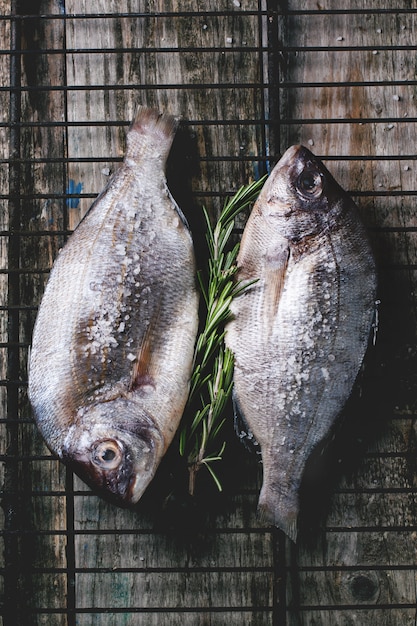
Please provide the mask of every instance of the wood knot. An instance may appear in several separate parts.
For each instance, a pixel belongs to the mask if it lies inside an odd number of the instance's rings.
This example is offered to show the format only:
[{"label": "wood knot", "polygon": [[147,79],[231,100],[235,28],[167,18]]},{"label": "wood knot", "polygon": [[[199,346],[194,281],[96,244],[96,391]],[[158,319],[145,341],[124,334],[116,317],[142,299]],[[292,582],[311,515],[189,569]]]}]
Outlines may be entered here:
[{"label": "wood knot", "polygon": [[353,573],[347,576],[344,582],[344,595],[349,597],[350,601],[354,601],[356,603],[360,603],[373,604],[377,602],[380,594],[380,586],[378,578],[373,572],[361,573]]}]

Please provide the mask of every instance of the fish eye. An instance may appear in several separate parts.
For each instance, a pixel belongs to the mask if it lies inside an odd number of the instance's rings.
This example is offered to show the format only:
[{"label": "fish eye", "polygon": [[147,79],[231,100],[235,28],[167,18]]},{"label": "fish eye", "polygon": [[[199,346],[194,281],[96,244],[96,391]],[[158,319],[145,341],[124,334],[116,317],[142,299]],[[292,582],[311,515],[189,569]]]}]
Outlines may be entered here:
[{"label": "fish eye", "polygon": [[118,443],[113,440],[105,440],[97,443],[94,448],[92,454],[92,460],[95,465],[104,470],[112,470],[117,468],[120,464],[122,460],[122,451]]},{"label": "fish eye", "polygon": [[319,171],[312,169],[305,169],[300,175],[297,181],[297,189],[303,196],[308,198],[313,197],[317,197],[321,194],[322,190],[322,177]]}]

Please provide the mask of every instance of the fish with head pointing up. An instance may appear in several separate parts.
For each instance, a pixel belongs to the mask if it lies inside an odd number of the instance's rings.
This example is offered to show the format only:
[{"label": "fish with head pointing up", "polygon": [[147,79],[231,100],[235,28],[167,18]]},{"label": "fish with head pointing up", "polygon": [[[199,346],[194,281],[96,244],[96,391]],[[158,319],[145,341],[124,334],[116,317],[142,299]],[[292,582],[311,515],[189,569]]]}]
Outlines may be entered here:
[{"label": "fish with head pointing up", "polygon": [[235,357],[234,394],[236,409],[253,434],[261,449],[263,469],[263,483],[259,499],[259,508],[267,520],[283,530],[291,539],[296,540],[299,508],[299,490],[306,462],[315,446],[325,438],[348,398],[364,357],[374,316],[376,292],[376,275],[375,264],[366,232],[354,203],[315,156],[303,146],[293,146],[287,150],[267,179],[245,227],[238,257],[238,280],[248,283],[248,288],[234,300],[231,306],[233,317],[227,327],[226,342]]},{"label": "fish with head pointing up", "polygon": [[151,480],[177,429],[187,399],[198,323],[198,298],[195,285],[195,262],[191,236],[183,216],[168,190],[164,170],[177,125],[173,117],[147,108],[140,108],[127,134],[127,149],[123,163],[64,246],[53,267],[39,310],[34,329],[29,372],[29,395],[36,422],[49,448],[97,492],[121,505],[136,504]]}]

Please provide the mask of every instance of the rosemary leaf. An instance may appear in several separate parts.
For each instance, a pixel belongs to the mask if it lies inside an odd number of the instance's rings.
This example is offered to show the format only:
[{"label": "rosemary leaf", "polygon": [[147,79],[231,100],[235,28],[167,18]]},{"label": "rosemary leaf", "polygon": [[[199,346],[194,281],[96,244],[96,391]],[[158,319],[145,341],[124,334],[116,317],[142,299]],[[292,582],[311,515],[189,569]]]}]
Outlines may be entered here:
[{"label": "rosemary leaf", "polygon": [[255,201],[266,177],[238,189],[233,197],[226,201],[215,226],[213,226],[207,211],[203,206],[203,213],[206,224],[206,238],[209,255],[206,271],[199,270],[197,276],[205,306],[205,317],[196,343],[194,357],[189,397],[179,437],[179,450],[181,455],[187,458],[189,473],[189,493],[194,494],[197,473],[202,467],[206,467],[220,491],[223,487],[210,464],[222,460],[226,442],[219,444],[225,419],[223,415],[232,392],[233,366],[233,354],[224,345],[224,327],[231,315],[230,306],[233,298],[242,293],[251,283],[242,284],[235,281],[236,265],[239,243],[230,248],[230,240],[234,227],[234,221],[237,215]]}]

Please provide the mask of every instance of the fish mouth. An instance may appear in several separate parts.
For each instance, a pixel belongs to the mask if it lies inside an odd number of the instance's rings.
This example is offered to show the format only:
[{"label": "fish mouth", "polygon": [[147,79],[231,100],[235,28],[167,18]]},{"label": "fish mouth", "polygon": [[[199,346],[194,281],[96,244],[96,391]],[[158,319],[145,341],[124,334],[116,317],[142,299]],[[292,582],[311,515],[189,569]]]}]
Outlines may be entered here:
[{"label": "fish mouth", "polygon": [[316,156],[307,148],[300,144],[291,146],[287,149],[277,164],[277,170],[287,170],[291,178],[296,178],[300,175],[307,169],[313,170],[319,173],[321,176],[329,174],[326,168]]},{"label": "fish mouth", "polygon": [[81,452],[67,451],[61,459],[94,491],[106,500],[121,507],[127,507],[137,503],[154,475],[156,468],[155,446],[149,441],[143,441],[139,455],[134,455],[131,449],[125,446],[116,440],[98,440],[87,450]]},{"label": "fish mouth", "polygon": [[304,161],[309,158],[314,158],[312,153],[306,148],[302,144],[297,144],[289,147],[284,153],[278,162],[279,166],[286,167],[284,166],[293,165],[294,161],[299,159]]},{"label": "fish mouth", "polygon": [[139,501],[151,479],[154,473],[153,471],[150,477],[149,475],[145,481],[143,474],[139,473],[134,473],[132,474],[125,494],[124,501],[127,505],[135,505]]},{"label": "fish mouth", "polygon": [[133,505],[137,503],[154,476],[158,465],[158,460],[160,457],[160,450],[159,445],[162,441],[157,440],[154,438],[147,438],[142,440],[142,450],[133,463],[128,484],[126,489],[124,498],[127,504]]},{"label": "fish mouth", "polygon": [[320,165],[320,162],[314,154],[307,148],[301,144],[295,144],[297,145],[290,146],[284,153],[278,163],[283,166],[293,165],[295,161],[300,161],[304,164],[309,161],[314,162],[317,166]]}]

